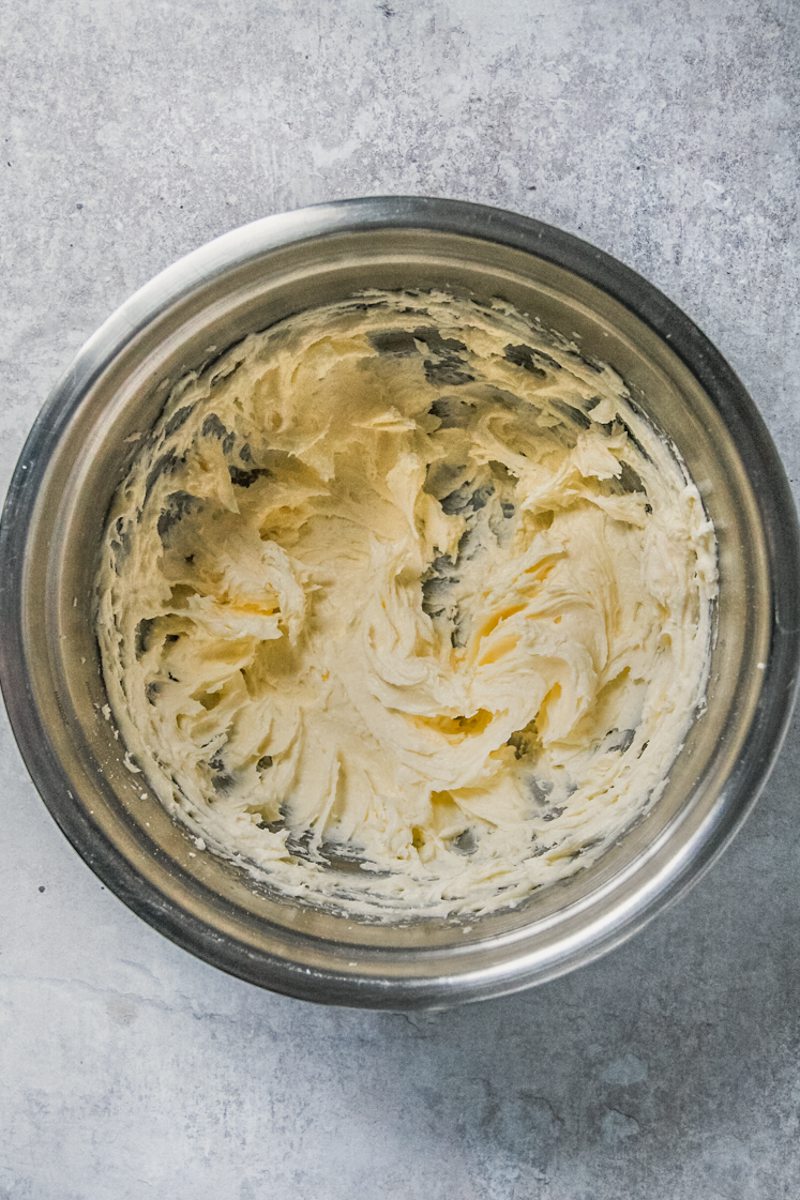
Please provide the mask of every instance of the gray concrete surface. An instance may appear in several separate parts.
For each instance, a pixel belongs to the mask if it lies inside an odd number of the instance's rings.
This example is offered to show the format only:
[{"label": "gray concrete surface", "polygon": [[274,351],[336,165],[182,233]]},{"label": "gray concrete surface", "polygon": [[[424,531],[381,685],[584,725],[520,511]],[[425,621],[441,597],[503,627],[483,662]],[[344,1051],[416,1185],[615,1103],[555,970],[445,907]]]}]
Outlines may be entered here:
[{"label": "gray concrete surface", "polygon": [[[37,407],[74,351],[109,311],[162,266],[215,234],[266,213],[336,196],[393,191],[436,193],[502,204],[576,231],[641,270],[691,313],[735,364],[767,418],[796,488],[800,468],[798,218],[800,8],[789,0],[549,0],[387,0],[152,0],[3,0],[0,4],[0,229],[1,326],[0,463],[3,487]],[[756,814],[723,860],[687,899],[613,956],[535,992],[457,1012],[419,1017],[317,1009],[259,992],[191,959],[136,919],[97,882],[63,840],[33,791],[5,723],[0,750],[0,1196],[7,1200],[218,1200],[350,1200],[354,1196],[441,1200],[795,1200],[800,1193],[800,763],[797,722]]]}]

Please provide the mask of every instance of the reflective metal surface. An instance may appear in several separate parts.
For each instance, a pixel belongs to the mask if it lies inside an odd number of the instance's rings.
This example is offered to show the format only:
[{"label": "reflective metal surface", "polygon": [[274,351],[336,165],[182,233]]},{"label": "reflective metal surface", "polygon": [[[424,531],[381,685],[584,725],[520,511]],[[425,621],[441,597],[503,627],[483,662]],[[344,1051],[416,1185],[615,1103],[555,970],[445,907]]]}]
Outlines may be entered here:
[{"label": "reflective metal surface", "polygon": [[[89,865],[130,907],[173,940],[225,970],[268,988],[316,1000],[381,1007],[440,1006],[513,991],[586,962],[624,939],[695,880],[735,831],[758,794],[783,737],[796,687],[800,646],[800,556],[794,506],[778,457],[752,402],[727,364],[688,318],[640,277],[587,244],[540,223],[492,209],[442,200],[387,198],[350,201],[265,219],[222,237],[169,268],[124,304],[85,346],[37,418],[10,485],[0,533],[0,676],[13,728],[34,781],[55,819]],[[437,921],[398,926],[363,924],[295,904],[256,887],[231,866],[201,852],[122,762],[123,751],[101,711],[105,701],[91,619],[95,556],[107,506],[142,433],[154,419],[172,383],[238,339],[297,310],[371,287],[443,287],[507,300],[568,335],[578,335],[583,349],[616,366],[654,422],[677,444],[703,494],[720,542],[720,594],[707,711],[694,725],[659,803],[596,867],[533,896],[520,907],[462,925]]]}]

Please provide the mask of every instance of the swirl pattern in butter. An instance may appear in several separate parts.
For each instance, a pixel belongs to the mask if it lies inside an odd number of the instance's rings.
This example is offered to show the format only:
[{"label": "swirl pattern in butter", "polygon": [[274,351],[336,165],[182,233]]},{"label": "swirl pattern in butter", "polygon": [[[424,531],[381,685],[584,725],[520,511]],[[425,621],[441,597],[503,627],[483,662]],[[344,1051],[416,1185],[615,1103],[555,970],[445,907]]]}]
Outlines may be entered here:
[{"label": "swirl pattern in butter", "polygon": [[487,306],[441,294],[372,293],[301,314],[240,343],[208,368],[181,381],[146,438],[112,504],[98,577],[98,635],[109,702],[125,743],[163,802],[215,851],[243,863],[283,893],[373,916],[480,912],[507,905],[595,860],[659,795],[705,688],[716,580],[714,533],[695,487],[672,448],[653,431],[615,373],[501,303]]}]

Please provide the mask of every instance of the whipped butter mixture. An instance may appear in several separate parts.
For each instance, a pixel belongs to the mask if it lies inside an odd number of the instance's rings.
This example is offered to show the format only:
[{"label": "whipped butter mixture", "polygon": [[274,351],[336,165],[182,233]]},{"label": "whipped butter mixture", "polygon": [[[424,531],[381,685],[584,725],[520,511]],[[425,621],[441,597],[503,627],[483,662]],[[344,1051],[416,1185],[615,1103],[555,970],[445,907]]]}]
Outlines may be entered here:
[{"label": "whipped butter mixture", "polygon": [[705,689],[715,580],[715,537],[695,487],[672,450],[643,418],[614,372],[500,303],[489,306],[429,293],[370,293],[356,300],[310,311],[247,339],[174,390],[112,503],[98,578],[98,634],[109,701],[132,763],[208,848],[236,860],[283,892],[364,914],[479,912],[509,904],[593,861],[658,796]]}]

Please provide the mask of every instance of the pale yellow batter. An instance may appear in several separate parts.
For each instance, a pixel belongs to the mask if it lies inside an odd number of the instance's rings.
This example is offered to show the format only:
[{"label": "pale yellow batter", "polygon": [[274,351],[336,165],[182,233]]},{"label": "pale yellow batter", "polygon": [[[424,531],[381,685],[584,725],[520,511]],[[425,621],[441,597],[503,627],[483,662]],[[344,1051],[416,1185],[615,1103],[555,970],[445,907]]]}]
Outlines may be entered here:
[{"label": "pale yellow batter", "polygon": [[98,634],[111,709],[126,745],[158,794],[212,849],[245,862],[281,890],[360,912],[444,913],[482,911],[510,903],[594,860],[659,794],[705,686],[716,575],[714,535],[698,494],[675,455],[629,402],[619,376],[499,303],[489,308],[443,295],[376,293],[300,315],[240,344],[203,372],[181,382],[146,440],[112,506],[98,579]]}]

